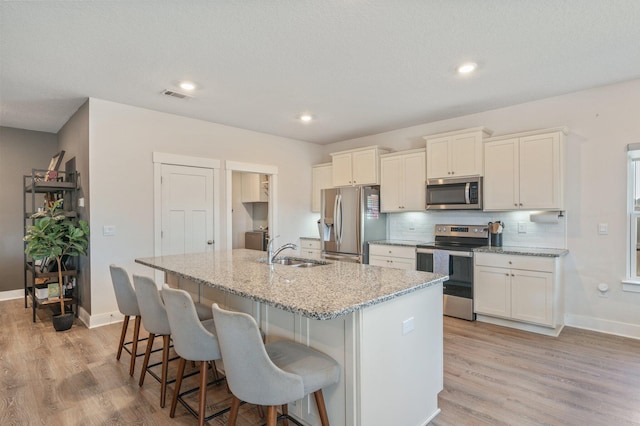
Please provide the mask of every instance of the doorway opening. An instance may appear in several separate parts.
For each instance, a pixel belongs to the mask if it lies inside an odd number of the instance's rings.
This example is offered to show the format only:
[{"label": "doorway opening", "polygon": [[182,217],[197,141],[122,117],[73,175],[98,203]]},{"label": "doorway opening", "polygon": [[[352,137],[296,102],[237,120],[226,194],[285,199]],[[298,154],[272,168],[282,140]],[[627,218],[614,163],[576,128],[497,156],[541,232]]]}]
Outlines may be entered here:
[{"label": "doorway opening", "polygon": [[228,249],[241,248],[246,248],[248,241],[251,248],[260,249],[263,247],[259,241],[262,237],[262,244],[266,244],[266,234],[273,236],[277,235],[276,224],[277,175],[278,171],[276,166],[226,161],[226,197],[227,215],[226,244]]}]

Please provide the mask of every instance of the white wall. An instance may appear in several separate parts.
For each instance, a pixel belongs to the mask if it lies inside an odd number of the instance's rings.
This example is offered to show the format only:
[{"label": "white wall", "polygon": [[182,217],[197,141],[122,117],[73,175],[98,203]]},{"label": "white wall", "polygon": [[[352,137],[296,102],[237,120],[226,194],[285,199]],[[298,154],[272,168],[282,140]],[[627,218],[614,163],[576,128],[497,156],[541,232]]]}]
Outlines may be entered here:
[{"label": "white wall", "polygon": [[[628,82],[583,91],[509,107],[341,142],[325,146],[323,161],[329,161],[329,153],[345,149],[377,144],[397,151],[425,146],[422,136],[447,131],[479,126],[485,126],[494,131],[494,136],[517,132],[562,126],[569,127],[567,157],[566,218],[567,248],[571,251],[565,260],[566,324],[640,337],[640,294],[622,291],[620,280],[626,275],[627,237],[627,169],[626,144],[640,142],[640,79]],[[609,296],[605,298],[599,296],[596,287],[601,281],[612,287]],[[597,235],[597,223],[609,223],[609,235]]]},{"label": "white wall", "polygon": [[[278,218],[280,241],[297,241],[300,235],[305,235],[315,217],[310,211],[311,195],[311,165],[320,162],[321,147],[312,144],[178,116],[90,98],[90,126],[91,222],[91,260],[92,317],[106,316],[117,310],[108,268],[111,263],[121,264],[131,272],[152,276],[151,269],[133,263],[135,258],[153,256],[153,170],[152,155],[154,151],[184,155],[237,161],[276,166],[278,170]],[[116,225],[116,235],[109,237],[102,236],[103,225]],[[223,220],[231,213],[224,209]],[[220,241],[223,247],[227,241]]]}]

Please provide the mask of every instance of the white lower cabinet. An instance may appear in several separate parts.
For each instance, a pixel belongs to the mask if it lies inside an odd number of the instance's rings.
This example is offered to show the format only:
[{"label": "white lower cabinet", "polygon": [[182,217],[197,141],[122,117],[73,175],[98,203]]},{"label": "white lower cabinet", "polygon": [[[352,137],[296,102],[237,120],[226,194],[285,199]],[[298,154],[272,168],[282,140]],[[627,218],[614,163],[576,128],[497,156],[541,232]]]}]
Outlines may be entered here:
[{"label": "white lower cabinet", "polygon": [[380,244],[369,244],[369,265],[386,267],[409,270],[416,270],[416,251],[415,247]]},{"label": "white lower cabinet", "polygon": [[[562,325],[562,298],[560,276],[560,258],[486,253],[476,253],[474,275],[474,308],[479,320],[494,318],[509,320],[500,324],[553,335],[560,332]],[[554,330],[537,329],[536,325]],[[520,326],[520,324],[530,324],[535,327]]]},{"label": "white lower cabinet", "polygon": [[320,240],[318,239],[304,238],[300,238],[300,256],[306,258],[317,259],[321,259],[321,247]]}]

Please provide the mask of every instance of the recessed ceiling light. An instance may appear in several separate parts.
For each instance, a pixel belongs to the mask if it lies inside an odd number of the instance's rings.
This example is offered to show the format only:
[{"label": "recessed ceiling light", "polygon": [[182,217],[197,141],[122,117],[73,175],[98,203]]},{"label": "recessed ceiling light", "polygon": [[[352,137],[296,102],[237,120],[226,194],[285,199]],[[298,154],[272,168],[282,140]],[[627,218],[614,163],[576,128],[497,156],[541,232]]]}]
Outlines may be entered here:
[{"label": "recessed ceiling light", "polygon": [[460,74],[467,74],[471,73],[477,69],[477,64],[475,63],[464,63],[457,68],[457,72]]},{"label": "recessed ceiling light", "polygon": [[309,122],[313,120],[313,116],[309,114],[303,114],[298,118],[303,122]]},{"label": "recessed ceiling light", "polygon": [[184,90],[191,91],[195,89],[196,87],[197,86],[193,83],[188,81],[184,81],[179,83],[179,87],[183,89]]}]

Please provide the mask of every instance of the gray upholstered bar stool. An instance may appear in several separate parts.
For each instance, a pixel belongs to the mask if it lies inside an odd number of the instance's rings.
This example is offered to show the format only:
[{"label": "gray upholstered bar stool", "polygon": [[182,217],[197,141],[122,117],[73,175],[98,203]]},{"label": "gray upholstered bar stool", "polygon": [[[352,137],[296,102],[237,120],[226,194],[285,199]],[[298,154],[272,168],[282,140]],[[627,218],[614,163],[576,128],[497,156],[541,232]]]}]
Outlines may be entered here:
[{"label": "gray upholstered bar stool", "polygon": [[[166,399],[167,374],[169,359],[170,339],[171,331],[166,311],[158,289],[154,281],[148,277],[135,275],[133,277],[135,292],[142,319],[142,323],[144,327],[149,333],[145,355],[139,381],[139,386],[143,385],[148,368],[150,355],[152,351],[153,344],[156,336],[161,336],[163,339],[161,376],[159,379],[161,385],[160,398],[160,407],[164,407]],[[158,378],[154,373],[150,371],[151,374]]]},{"label": "gray upholstered bar stool", "polygon": [[[228,407],[205,418],[207,378],[207,367],[210,362],[221,359],[220,351],[214,325],[213,320],[199,321],[195,305],[190,295],[185,290],[172,289],[165,285],[162,290],[162,294],[168,318],[175,351],[180,357],[174,392],[169,417],[174,418],[178,399],[187,410],[198,417],[199,425],[204,425],[205,421],[229,411]],[[180,391],[186,360],[200,362],[199,408],[197,412],[184,401]],[[214,382],[218,383],[224,379],[219,379]]]},{"label": "gray upholstered bar stool", "polygon": [[[149,333],[143,364],[143,368],[140,375],[139,386],[143,385],[147,371],[161,383],[160,406],[164,408],[166,397],[166,385],[174,382],[167,380],[167,374],[169,358],[170,339],[171,331],[168,318],[165,307],[160,294],[154,280],[148,277],[134,274],[133,277],[135,292],[142,319],[142,325]],[[156,336],[161,336],[163,339],[163,349],[162,362],[149,366],[149,360],[153,345]],[[212,311],[204,305],[196,303],[196,310],[199,320],[212,320]],[[149,369],[161,363],[161,376],[159,377]]]},{"label": "gray upholstered bar stool", "polygon": [[[137,354],[138,341],[147,339],[139,339],[139,334],[141,318],[136,296],[135,291],[131,283],[128,273],[121,267],[111,264],[110,271],[119,312],[124,315],[124,321],[122,327],[121,336],[117,353],[117,360],[121,359],[121,354],[123,349],[131,354],[129,374],[133,377],[135,366],[135,361],[138,356],[142,356],[143,353]],[[135,317],[133,334],[133,338],[131,342],[125,342],[130,316]],[[132,345],[131,351],[125,346],[130,344]]]},{"label": "gray upholstered bar stool", "polygon": [[267,426],[275,426],[277,421],[277,406],[282,405],[283,415],[288,419],[287,404],[300,399],[313,392],[322,424],[329,425],[322,389],[338,382],[340,375],[339,365],[334,359],[323,353],[303,345],[287,341],[278,341],[264,346],[256,321],[248,314],[223,310],[216,304],[212,304],[214,319],[229,388],[234,396],[229,417],[228,426],[235,425],[241,401],[267,406]]}]

